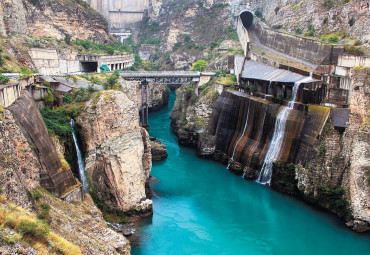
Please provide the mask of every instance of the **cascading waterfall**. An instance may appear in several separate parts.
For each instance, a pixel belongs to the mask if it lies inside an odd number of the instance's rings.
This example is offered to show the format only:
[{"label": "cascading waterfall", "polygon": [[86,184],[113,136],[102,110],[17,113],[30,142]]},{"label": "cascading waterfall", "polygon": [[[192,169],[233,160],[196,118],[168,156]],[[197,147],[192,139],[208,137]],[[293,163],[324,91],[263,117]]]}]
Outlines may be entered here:
[{"label": "cascading waterfall", "polygon": [[283,142],[285,131],[286,122],[290,112],[293,108],[296,101],[297,93],[299,89],[300,84],[312,78],[312,73],[310,73],[310,76],[302,79],[294,83],[292,94],[292,100],[288,104],[288,106],[282,109],[277,116],[275,124],[273,136],[266,154],[265,159],[257,180],[259,183],[264,184],[270,185],[272,176],[272,166],[273,162],[277,160],[280,153],[280,150],[283,144]]},{"label": "cascading waterfall", "polygon": [[75,123],[73,119],[72,118],[70,122],[72,129],[72,133],[76,150],[77,154],[78,164],[79,173],[83,188],[86,192],[88,189],[88,185],[87,180],[85,174],[85,169],[83,160],[81,152],[79,148],[75,131]]},{"label": "cascading waterfall", "polygon": [[[237,141],[234,147],[233,152],[231,159],[232,162],[235,154],[236,148],[243,136],[244,136],[248,122],[250,109],[250,101],[252,100],[249,100],[248,106],[248,110],[246,120],[243,131],[241,135]],[[230,163],[229,163],[227,167],[227,169],[229,169]]]},{"label": "cascading waterfall", "polygon": [[285,130],[286,122],[290,112],[292,108],[284,107],[277,116],[274,129],[273,137],[270,143],[269,148],[265,157],[263,165],[258,178],[258,182],[262,184],[266,184],[271,185],[272,170],[272,166],[273,162],[277,160],[279,155],[280,149],[282,147]]}]

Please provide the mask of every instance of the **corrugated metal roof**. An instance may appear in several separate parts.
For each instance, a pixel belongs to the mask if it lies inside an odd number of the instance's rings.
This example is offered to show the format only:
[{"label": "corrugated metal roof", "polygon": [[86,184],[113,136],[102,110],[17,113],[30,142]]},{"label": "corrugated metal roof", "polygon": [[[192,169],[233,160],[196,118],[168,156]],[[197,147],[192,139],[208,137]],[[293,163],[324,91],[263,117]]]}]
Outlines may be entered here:
[{"label": "corrugated metal roof", "polygon": [[333,124],[334,127],[340,127],[345,128],[347,123],[349,119],[350,109],[346,108],[338,108],[332,110]]},{"label": "corrugated metal roof", "polygon": [[256,61],[248,60],[245,65],[242,74],[242,78],[251,79],[279,82],[294,83],[298,81],[302,81],[302,83],[308,83],[315,82],[319,81],[319,80],[298,74],[287,70],[279,69],[261,63]]},{"label": "corrugated metal roof", "polygon": [[61,84],[54,90],[62,92],[68,92],[72,90],[73,88],[69,86],[63,85],[65,84]]},{"label": "corrugated metal roof", "polygon": [[47,82],[51,83],[54,82],[52,83],[56,82],[58,82],[49,76],[40,76],[41,79]]},{"label": "corrugated metal roof", "polygon": [[104,87],[96,84],[94,84],[90,81],[86,80],[77,80],[75,88],[81,88],[88,89],[89,85],[90,85],[94,86],[92,87],[98,90],[104,90]]}]

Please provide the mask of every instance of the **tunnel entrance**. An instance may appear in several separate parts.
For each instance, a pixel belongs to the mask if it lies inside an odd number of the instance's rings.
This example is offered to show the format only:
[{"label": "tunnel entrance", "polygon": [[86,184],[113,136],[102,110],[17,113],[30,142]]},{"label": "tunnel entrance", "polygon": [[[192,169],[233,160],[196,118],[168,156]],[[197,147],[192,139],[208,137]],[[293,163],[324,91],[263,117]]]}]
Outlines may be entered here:
[{"label": "tunnel entrance", "polygon": [[243,11],[240,15],[241,20],[245,29],[249,29],[252,26],[253,22],[253,14],[251,12],[247,11]]},{"label": "tunnel entrance", "polygon": [[82,72],[97,72],[98,70],[98,63],[96,62],[81,62],[81,66]]}]

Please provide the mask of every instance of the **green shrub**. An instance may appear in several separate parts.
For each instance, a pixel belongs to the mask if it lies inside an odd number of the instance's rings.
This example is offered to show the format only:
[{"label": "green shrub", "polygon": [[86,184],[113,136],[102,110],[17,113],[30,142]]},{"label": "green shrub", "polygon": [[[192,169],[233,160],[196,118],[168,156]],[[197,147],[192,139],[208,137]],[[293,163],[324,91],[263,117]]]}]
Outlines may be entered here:
[{"label": "green shrub", "polygon": [[330,36],[328,39],[329,42],[334,43],[335,43],[339,42],[339,38],[336,36]]},{"label": "green shrub", "polygon": [[31,236],[37,239],[41,240],[46,239],[50,231],[50,229],[48,225],[47,224],[40,221],[33,221],[23,220],[18,224],[17,229],[17,231],[26,236]]},{"label": "green shrub", "polygon": [[279,24],[281,25],[273,25],[272,28],[275,29],[279,30],[279,29],[283,28],[283,25]]},{"label": "green shrub", "polygon": [[5,76],[0,74],[0,83],[5,84],[8,82],[9,82],[9,78]]},{"label": "green shrub", "polygon": [[314,31],[311,30],[307,32],[303,35],[306,36],[314,36]]},{"label": "green shrub", "polygon": [[72,97],[66,94],[63,96],[63,101],[68,103],[72,102]]},{"label": "green shrub", "polygon": [[220,45],[216,42],[212,41],[210,44],[210,49],[213,50],[219,46]]},{"label": "green shrub", "polygon": [[295,32],[297,34],[302,34],[303,32],[301,28],[297,28]]},{"label": "green shrub", "polygon": [[194,63],[191,70],[194,71],[203,71],[203,70],[207,64],[208,63],[204,60],[199,60],[195,63]]},{"label": "green shrub", "polygon": [[40,110],[40,112],[48,129],[51,133],[53,133],[62,138],[71,136],[70,118],[66,113],[66,112],[61,109],[57,110],[54,111],[47,107],[43,108],[45,109]]},{"label": "green shrub", "polygon": [[328,17],[325,17],[323,20],[322,25],[323,23],[323,25],[328,23]]},{"label": "green shrub", "polygon": [[69,45],[71,44],[71,35],[67,33],[65,33],[64,41]]},{"label": "green shrub", "polygon": [[365,53],[364,49],[359,48],[361,47],[356,47],[353,45],[348,45],[348,44],[344,46],[344,51],[347,53],[354,55],[364,55]]},{"label": "green shrub", "polygon": [[352,27],[355,23],[355,18],[352,16],[348,23],[350,23],[348,24]]},{"label": "green shrub", "polygon": [[360,40],[356,40],[353,45],[356,46],[361,46],[363,44]]},{"label": "green shrub", "polygon": [[313,24],[312,23],[308,25],[308,30],[311,31],[315,32],[315,29]]},{"label": "green shrub", "polygon": [[327,41],[327,36],[326,35],[322,35],[320,38],[320,40],[324,42]]},{"label": "green shrub", "polygon": [[145,41],[144,40],[144,44],[160,44],[161,40],[161,38],[152,38],[148,39]]},{"label": "green shrub", "polygon": [[43,197],[41,193],[37,192],[33,192],[35,193],[31,193],[33,199],[37,201],[41,199]]},{"label": "green shrub", "polygon": [[255,16],[262,19],[263,17],[263,15],[261,11],[257,10],[255,12]]}]

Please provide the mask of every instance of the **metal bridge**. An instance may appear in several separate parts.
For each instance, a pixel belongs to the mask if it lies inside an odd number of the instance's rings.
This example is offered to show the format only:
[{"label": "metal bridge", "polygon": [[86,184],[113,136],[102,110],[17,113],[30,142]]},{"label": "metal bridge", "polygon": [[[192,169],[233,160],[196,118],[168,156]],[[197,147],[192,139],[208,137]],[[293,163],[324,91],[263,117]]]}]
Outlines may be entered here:
[{"label": "metal bridge", "polygon": [[154,84],[177,85],[184,84],[188,84],[192,82],[198,82],[202,73],[193,71],[148,71],[146,72],[120,72],[121,77],[125,80],[130,81],[136,81],[140,82],[145,81],[150,82]]}]

